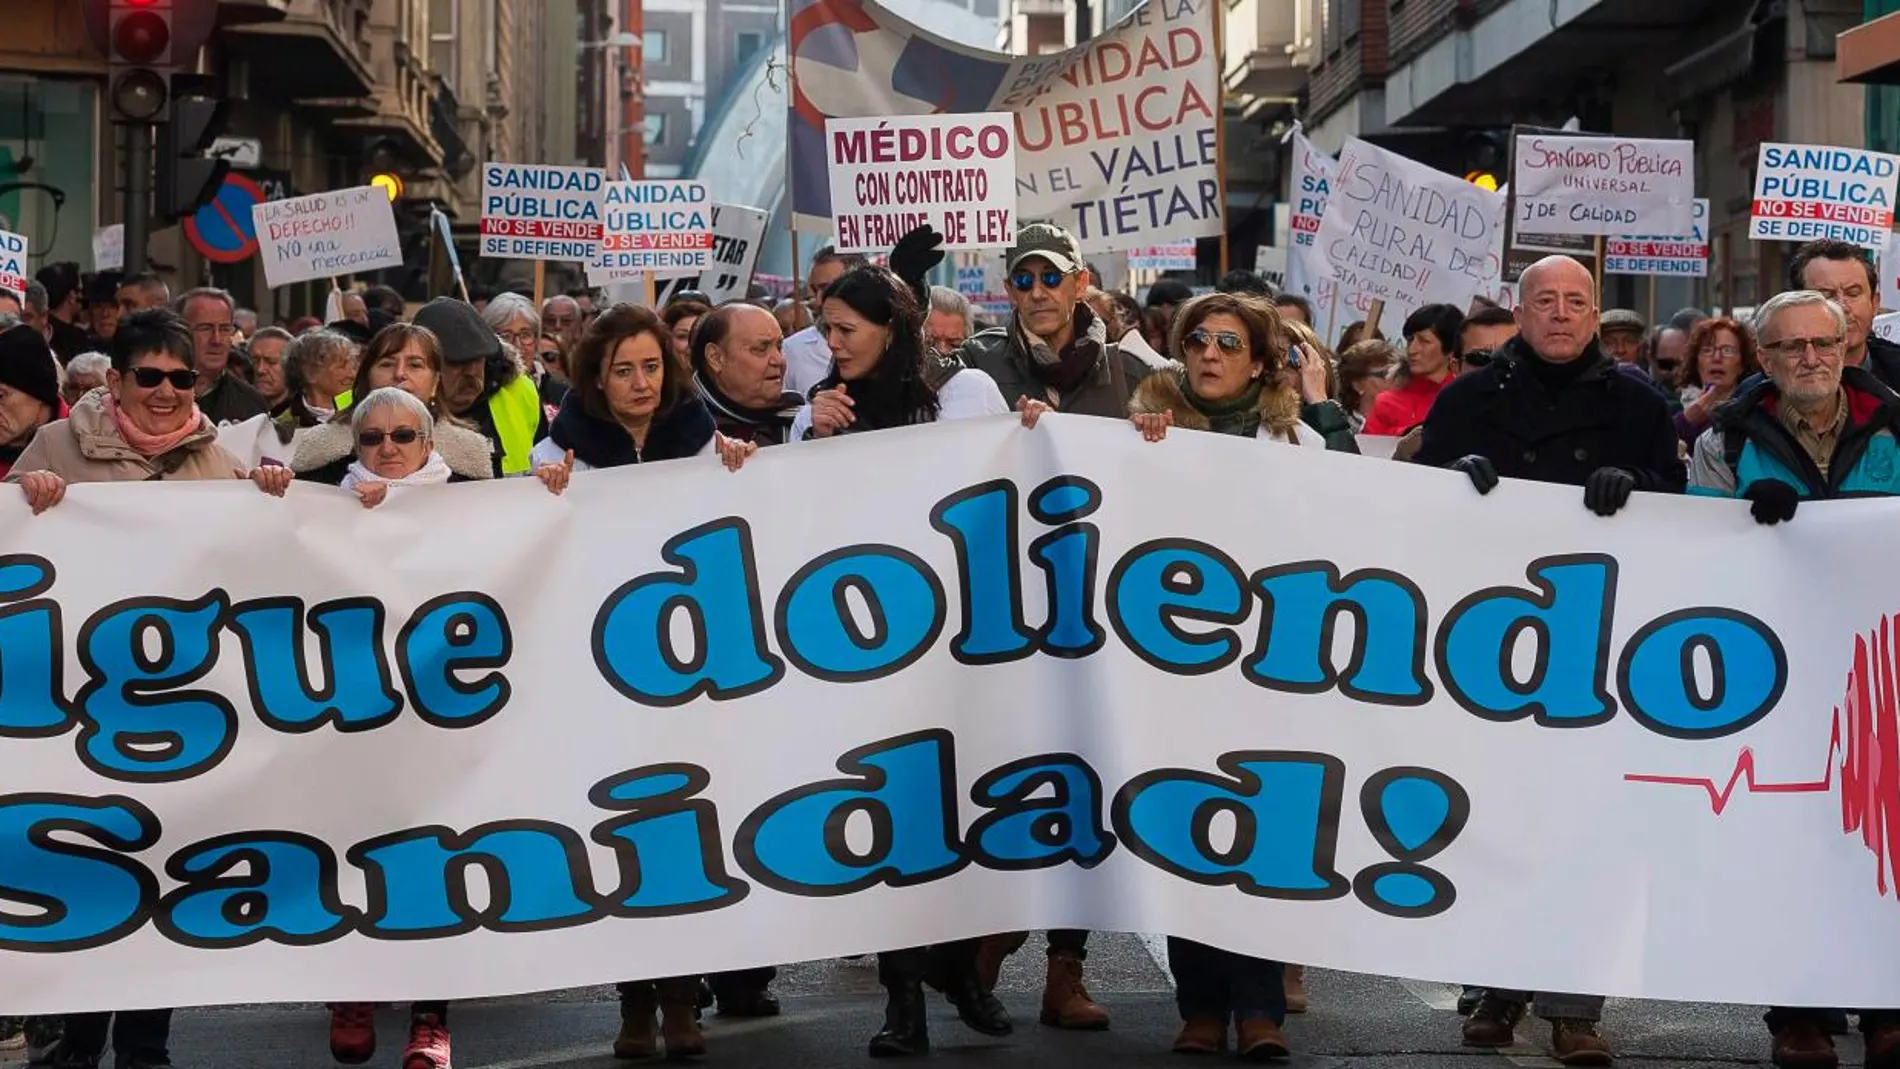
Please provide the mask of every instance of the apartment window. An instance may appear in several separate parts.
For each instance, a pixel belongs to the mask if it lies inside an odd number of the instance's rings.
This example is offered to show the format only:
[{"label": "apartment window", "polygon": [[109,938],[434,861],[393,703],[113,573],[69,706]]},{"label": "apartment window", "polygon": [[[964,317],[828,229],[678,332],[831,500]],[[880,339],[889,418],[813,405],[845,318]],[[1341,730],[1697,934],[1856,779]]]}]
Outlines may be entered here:
[{"label": "apartment window", "polygon": [[764,46],[764,34],[756,32],[740,32],[736,34],[734,61],[735,68],[745,68]]},{"label": "apartment window", "polygon": [[643,34],[642,59],[644,64],[664,64],[667,60],[667,33],[663,30],[645,30]]},{"label": "apartment window", "polygon": [[649,113],[645,116],[644,125],[644,136],[645,144],[649,147],[659,147],[665,145],[667,125],[666,120],[667,116],[663,113]]}]

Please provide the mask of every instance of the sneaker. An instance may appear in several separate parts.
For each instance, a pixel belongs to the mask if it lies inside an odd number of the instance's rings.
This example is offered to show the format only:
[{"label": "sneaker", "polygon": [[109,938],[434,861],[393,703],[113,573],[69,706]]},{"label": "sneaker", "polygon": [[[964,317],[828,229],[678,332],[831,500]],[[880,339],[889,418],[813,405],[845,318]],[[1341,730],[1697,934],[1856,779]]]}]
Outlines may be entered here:
[{"label": "sneaker", "polygon": [[1610,1066],[1613,1060],[1609,1044],[1598,1034],[1595,1022],[1580,1019],[1554,1018],[1550,1021],[1552,1028],[1552,1048],[1555,1059],[1566,1066]]},{"label": "sneaker", "polygon": [[1511,1046],[1515,1041],[1515,1028],[1525,1015],[1525,1004],[1498,998],[1486,993],[1463,1023],[1463,1046],[1479,1048],[1501,1048]]},{"label": "sneaker", "polygon": [[435,1014],[423,1014],[416,1016],[411,1025],[411,1035],[401,1063],[402,1069],[451,1069],[450,1031]]},{"label": "sneaker", "polygon": [[334,1061],[347,1065],[358,1065],[369,1061],[375,1052],[376,1036],[373,1003],[337,1003],[330,1006],[329,1046]]}]

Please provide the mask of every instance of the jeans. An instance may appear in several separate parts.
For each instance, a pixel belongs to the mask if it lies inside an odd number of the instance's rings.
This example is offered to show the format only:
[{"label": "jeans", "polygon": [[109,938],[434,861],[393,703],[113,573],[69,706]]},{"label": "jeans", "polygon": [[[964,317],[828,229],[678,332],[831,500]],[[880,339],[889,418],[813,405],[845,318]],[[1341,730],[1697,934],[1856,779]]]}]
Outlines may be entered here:
[{"label": "jeans", "polygon": [[1277,1026],[1284,1022],[1286,1012],[1283,963],[1253,957],[1171,936],[1168,940],[1169,966],[1175,980],[1178,1010],[1183,1020],[1210,1018],[1225,1022],[1266,1019]]},{"label": "jeans", "polygon": [[167,1064],[171,1009],[68,1014],[65,1018],[60,1054],[62,1060],[80,1056],[94,1061],[104,1052],[109,1032],[116,1059],[122,1063],[135,1058],[156,1065]]},{"label": "jeans", "polygon": [[[1817,1007],[1771,1007],[1763,1017],[1771,1033],[1777,1033],[1788,1024],[1799,1019],[1808,1019],[1827,1030],[1827,1018],[1840,1013],[1836,1021],[1844,1021],[1844,1013],[1838,1009]],[[1868,1033],[1885,1028],[1900,1026],[1900,1010],[1890,1009],[1864,1009],[1859,1011],[1861,1032]]]},{"label": "jeans", "polygon": [[1503,1001],[1515,1003],[1531,1003],[1534,1013],[1543,1020],[1572,1019],[1593,1022],[1599,1021],[1604,1003],[1604,996],[1522,991],[1488,988],[1489,995]]}]

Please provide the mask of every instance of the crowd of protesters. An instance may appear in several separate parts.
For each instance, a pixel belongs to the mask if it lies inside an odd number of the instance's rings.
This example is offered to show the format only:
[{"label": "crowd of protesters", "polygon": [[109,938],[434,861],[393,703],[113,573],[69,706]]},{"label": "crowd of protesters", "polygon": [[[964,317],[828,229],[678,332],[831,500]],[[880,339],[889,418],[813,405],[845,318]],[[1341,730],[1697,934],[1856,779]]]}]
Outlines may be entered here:
[{"label": "crowd of protesters", "polygon": [[[1314,333],[1311,306],[1239,271],[1204,295],[1165,279],[1140,299],[1102,289],[1071,234],[1053,225],[1026,224],[1005,259],[1011,316],[983,323],[959,293],[924,281],[944,257],[933,232],[907,234],[882,265],[826,247],[812,259],[798,299],[713,302],[688,290],[654,310],[575,291],[540,303],[514,292],[432,301],[414,310],[383,286],[345,296],[340,320],[267,326],[217,288],[172,294],[160,278],[43,271],[22,299],[0,293],[0,477],[17,484],[35,514],[58,507],[72,482],[243,479],[278,497],[295,481],[332,486],[373,509],[394,495],[457,482],[526,476],[557,495],[590,470],[679,459],[737,471],[760,448],[947,420],[1013,414],[1029,429],[1050,412],[1128,420],[1147,442],[1203,431],[1301,448],[1354,452],[1382,440],[1396,460],[1462,471],[1481,495],[1508,477],[1575,486],[1596,515],[1615,515],[1637,491],[1745,498],[1761,524],[1792,521],[1800,500],[1899,493],[1900,348],[1872,335],[1879,279],[1863,250],[1833,242],[1809,243],[1792,260],[1786,286],[1743,321],[1688,310],[1653,328],[1629,309],[1600,310],[1591,273],[1575,260],[1551,256],[1522,274],[1518,307],[1427,305],[1405,316],[1394,341],[1364,323],[1350,324],[1332,346]],[[1307,1008],[1302,968],[1182,939],[1168,941],[1182,1025],[1172,1049],[1273,1061],[1292,1053],[1285,1018]],[[1021,932],[880,953],[887,1012],[868,1049],[885,1058],[929,1051],[925,988],[941,990],[970,1029],[1005,1036],[1015,1024],[994,990],[1002,961],[1028,940]],[[704,977],[643,978],[624,983],[617,1058],[706,1055],[701,1015],[775,1016],[770,967]],[[1470,987],[1461,1003],[1467,1046],[1509,1048],[1529,1007],[1550,1024],[1550,1053],[1564,1065],[1610,1065],[1599,996]],[[168,1066],[169,1010],[28,1020],[24,1034],[37,1064],[93,1069],[110,1042],[119,1069]],[[1056,1029],[1105,1030],[1112,1018],[1085,985],[1088,931],[1049,931],[1039,1021]],[[1830,1068],[1845,1015],[1827,1007],[1776,1007],[1767,1016],[1775,1065]],[[403,1069],[449,1069],[448,1003],[415,1002]],[[369,1060],[377,1043],[371,1006],[331,1006],[331,1056],[348,1065]],[[289,460],[252,464],[219,446],[219,426],[266,417]],[[1869,1066],[1900,1069],[1900,1011],[1859,1009]]]}]

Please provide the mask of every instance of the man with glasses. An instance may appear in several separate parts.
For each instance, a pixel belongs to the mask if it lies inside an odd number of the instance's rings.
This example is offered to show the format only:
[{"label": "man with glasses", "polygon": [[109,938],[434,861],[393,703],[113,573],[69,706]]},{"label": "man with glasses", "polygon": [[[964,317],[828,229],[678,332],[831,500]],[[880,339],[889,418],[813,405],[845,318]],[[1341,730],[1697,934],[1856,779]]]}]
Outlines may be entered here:
[{"label": "man with glasses", "polygon": [[1795,291],[1806,290],[1820,293],[1837,304],[1847,317],[1842,363],[1847,367],[1864,368],[1889,389],[1900,390],[1900,347],[1872,335],[1872,322],[1879,309],[1879,280],[1873,263],[1866,249],[1840,241],[1820,240],[1801,245],[1789,262],[1788,288]]},{"label": "man with glasses", "polygon": [[222,289],[205,287],[190,290],[178,298],[176,309],[190,328],[193,336],[193,367],[198,373],[196,388],[198,406],[212,424],[240,423],[255,416],[268,414],[271,405],[264,395],[231,370],[232,349],[237,333],[235,321],[236,305],[230,294]]},{"label": "man with glasses", "polygon": [[1461,374],[1467,374],[1488,364],[1496,353],[1517,333],[1516,321],[1512,311],[1488,300],[1479,299],[1464,319],[1460,330]]},{"label": "man with glasses", "polygon": [[[544,334],[559,339],[564,349],[570,352],[578,342],[583,320],[580,306],[574,298],[564,295],[555,295],[546,300],[541,311],[542,330]],[[531,346],[526,351],[534,351]]]}]

